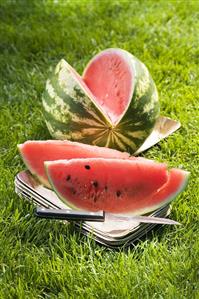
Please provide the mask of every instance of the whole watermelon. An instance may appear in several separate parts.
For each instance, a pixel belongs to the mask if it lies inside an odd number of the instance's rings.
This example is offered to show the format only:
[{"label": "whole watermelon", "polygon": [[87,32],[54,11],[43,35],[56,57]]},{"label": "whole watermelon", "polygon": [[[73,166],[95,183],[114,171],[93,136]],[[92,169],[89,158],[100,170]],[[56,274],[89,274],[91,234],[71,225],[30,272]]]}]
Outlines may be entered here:
[{"label": "whole watermelon", "polygon": [[51,78],[47,80],[46,87],[42,100],[44,109],[44,115],[47,126],[52,137],[58,139],[67,139],[84,143],[113,148],[122,151],[133,153],[140,147],[151,132],[159,115],[159,106],[157,90],[146,66],[134,56],[125,50],[119,49],[107,49],[96,55],[88,64],[84,72],[82,78],[63,58],[58,64]]}]

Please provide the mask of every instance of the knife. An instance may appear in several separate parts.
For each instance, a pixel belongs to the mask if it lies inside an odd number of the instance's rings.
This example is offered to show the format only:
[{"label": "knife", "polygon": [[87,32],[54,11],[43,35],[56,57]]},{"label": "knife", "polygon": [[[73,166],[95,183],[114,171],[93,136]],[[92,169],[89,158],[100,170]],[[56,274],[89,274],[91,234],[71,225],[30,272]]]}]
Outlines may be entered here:
[{"label": "knife", "polygon": [[166,224],[169,225],[181,225],[180,223],[170,219],[157,217],[147,216],[133,216],[117,214],[108,213],[103,211],[92,212],[90,211],[84,211],[65,209],[49,209],[38,207],[37,206],[35,213],[36,216],[40,218],[54,219],[57,220],[79,221],[89,221],[104,222],[105,220],[118,221],[134,221],[142,223]]}]

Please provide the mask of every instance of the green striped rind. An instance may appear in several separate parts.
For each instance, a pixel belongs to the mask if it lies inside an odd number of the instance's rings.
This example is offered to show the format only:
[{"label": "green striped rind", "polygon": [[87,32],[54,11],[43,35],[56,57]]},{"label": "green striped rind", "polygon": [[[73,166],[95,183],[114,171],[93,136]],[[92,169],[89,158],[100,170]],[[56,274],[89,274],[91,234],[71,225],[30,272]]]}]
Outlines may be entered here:
[{"label": "green striped rind", "polygon": [[[98,144],[97,139],[104,136],[110,125],[108,121],[103,114],[89,97],[83,86],[81,86],[68,65],[63,59],[57,66],[55,72],[51,78],[46,84],[46,89],[42,98],[44,110],[44,117],[45,117],[47,126],[52,136],[58,139],[68,139],[85,143]],[[105,146],[106,142],[106,137],[104,137],[102,141],[102,146]]]},{"label": "green striped rind", "polygon": [[57,66],[55,71],[51,78],[46,84],[46,89],[43,95],[43,99],[44,115],[48,129],[52,136],[57,139],[66,139],[94,145],[110,147],[122,151],[126,151],[133,153],[141,146],[150,133],[159,114],[159,107],[157,91],[154,83],[146,67],[141,62],[128,52],[119,49],[114,50],[121,55],[127,60],[134,75],[134,89],[131,101],[126,111],[117,124],[113,125],[106,117],[97,105],[92,95],[88,92],[86,88],[77,78],[69,65],[62,59]]},{"label": "green striped rind", "polygon": [[[139,148],[151,132],[159,115],[159,106],[158,95],[156,87],[152,78],[148,70],[144,64],[135,57],[126,51],[122,50],[124,56],[128,57],[130,65],[134,70],[134,80],[135,84],[132,99],[128,108],[126,112],[120,121],[117,128],[120,132],[125,132],[126,137],[129,139],[129,144],[131,141],[135,142],[135,147]],[[122,143],[128,148],[127,140],[126,138]],[[131,139],[133,136],[134,140]]]}]

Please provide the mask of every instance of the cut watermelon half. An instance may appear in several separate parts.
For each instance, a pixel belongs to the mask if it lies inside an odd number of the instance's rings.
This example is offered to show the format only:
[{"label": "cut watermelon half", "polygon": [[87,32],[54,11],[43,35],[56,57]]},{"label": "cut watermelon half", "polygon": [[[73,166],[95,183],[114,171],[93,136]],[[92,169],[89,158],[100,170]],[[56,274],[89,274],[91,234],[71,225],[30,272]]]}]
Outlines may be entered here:
[{"label": "cut watermelon half", "polygon": [[182,189],[186,184],[188,173],[181,170],[174,169],[168,174],[165,164],[153,162],[147,163],[143,160],[128,160],[114,159],[93,158],[89,159],[76,159],[68,161],[64,160],[51,162],[45,162],[47,172],[50,183],[57,194],[66,204],[74,208],[93,211],[103,210],[107,212],[118,213],[143,214],[151,211],[171,201]]},{"label": "cut watermelon half", "polygon": [[45,92],[42,97],[42,101],[44,110],[43,113],[49,132],[55,139],[70,140],[94,145],[103,146],[132,153],[136,152],[150,134],[159,116],[159,106],[157,89],[153,80],[146,66],[134,56],[125,50],[111,48],[103,51],[98,54],[90,61],[85,69],[82,78],[63,58],[58,64],[50,79],[47,80]]},{"label": "cut watermelon half", "polygon": [[47,140],[49,141],[27,141],[24,143],[18,145],[18,149],[25,164],[31,173],[37,177],[40,182],[49,188],[51,188],[46,175],[44,167],[44,161],[51,161],[64,159],[87,158],[97,157],[108,158],[114,158],[127,159],[130,157],[128,153],[123,153],[116,150],[96,146],[92,146],[80,143],[67,141]]}]

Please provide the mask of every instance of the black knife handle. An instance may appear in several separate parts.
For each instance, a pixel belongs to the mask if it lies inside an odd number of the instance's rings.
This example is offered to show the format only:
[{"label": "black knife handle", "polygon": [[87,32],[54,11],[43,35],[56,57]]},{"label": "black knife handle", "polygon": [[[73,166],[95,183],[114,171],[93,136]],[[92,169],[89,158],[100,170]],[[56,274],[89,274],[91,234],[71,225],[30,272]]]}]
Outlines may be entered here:
[{"label": "black knife handle", "polygon": [[103,211],[99,211],[95,212],[74,210],[64,209],[49,209],[38,207],[37,206],[35,213],[36,216],[42,218],[62,220],[77,221],[90,221],[103,222],[105,219],[105,212]]}]

